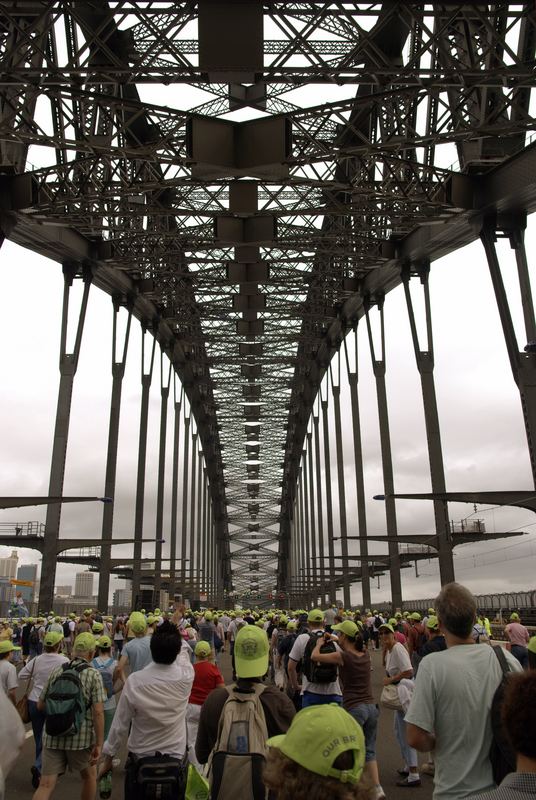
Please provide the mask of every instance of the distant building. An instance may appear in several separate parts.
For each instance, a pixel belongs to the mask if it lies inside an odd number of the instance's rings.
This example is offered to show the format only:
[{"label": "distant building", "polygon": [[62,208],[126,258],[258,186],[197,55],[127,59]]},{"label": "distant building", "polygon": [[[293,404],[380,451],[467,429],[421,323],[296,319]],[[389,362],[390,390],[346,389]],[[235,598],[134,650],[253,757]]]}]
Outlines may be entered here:
[{"label": "distant building", "polygon": [[122,588],[114,591],[113,596],[113,606],[119,608],[129,608],[131,604],[132,593],[130,589]]},{"label": "distant building", "polygon": [[0,577],[0,602],[3,603],[10,604],[15,598],[15,587],[11,583],[9,578],[4,577]]},{"label": "distant building", "polygon": [[26,565],[21,565],[17,571],[17,580],[32,582],[33,586],[17,586],[16,589],[19,592],[26,603],[33,603],[36,596],[36,586],[38,566],[37,564],[28,564]]},{"label": "distant building", "polygon": [[94,575],[92,572],[86,571],[87,572],[76,573],[75,578],[75,596],[78,598],[93,598],[93,589]]},{"label": "distant building", "polygon": [[16,578],[18,561],[19,560],[17,551],[13,550],[10,557],[0,558],[0,578],[14,579]]},{"label": "distant building", "polygon": [[55,592],[56,596],[61,597],[70,598],[72,595],[72,586],[62,586],[57,586]]}]

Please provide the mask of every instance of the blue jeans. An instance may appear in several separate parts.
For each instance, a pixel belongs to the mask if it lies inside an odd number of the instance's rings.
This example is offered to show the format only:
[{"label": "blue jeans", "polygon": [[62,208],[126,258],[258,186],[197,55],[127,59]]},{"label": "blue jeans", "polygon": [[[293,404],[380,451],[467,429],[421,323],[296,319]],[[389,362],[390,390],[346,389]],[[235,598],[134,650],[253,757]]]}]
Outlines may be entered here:
[{"label": "blue jeans", "polygon": [[394,711],[394,731],[399,744],[402,756],[407,767],[418,767],[418,760],[417,751],[408,745],[406,735],[406,723],[404,717],[406,712],[400,711]]},{"label": "blue jeans", "polygon": [[376,741],[379,712],[377,705],[373,704],[366,704],[362,703],[350,709],[349,712],[362,728],[365,738],[365,743],[366,753],[365,758],[366,762],[376,761]]},{"label": "blue jeans", "polygon": [[37,710],[37,701],[28,701],[29,713],[31,723],[35,742],[35,766],[41,774],[42,764],[42,735],[46,717],[44,713]]},{"label": "blue jeans", "polygon": [[515,644],[511,646],[511,653],[519,662],[524,669],[528,669],[528,651],[527,647],[520,646]]},{"label": "blue jeans", "polygon": [[304,691],[301,698],[302,702],[302,708],[314,705],[319,705],[333,703],[342,704],[342,696],[333,694],[320,694],[308,691]]}]

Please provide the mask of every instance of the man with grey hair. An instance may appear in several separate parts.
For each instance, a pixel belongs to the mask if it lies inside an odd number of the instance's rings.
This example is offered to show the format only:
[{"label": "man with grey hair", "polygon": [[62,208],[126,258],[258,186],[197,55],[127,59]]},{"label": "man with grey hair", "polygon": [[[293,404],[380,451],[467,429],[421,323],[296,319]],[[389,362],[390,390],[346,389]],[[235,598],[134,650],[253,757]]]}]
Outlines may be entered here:
[{"label": "man with grey hair", "polygon": [[79,724],[75,726],[73,732],[68,732],[61,735],[52,735],[47,732],[46,722],[43,740],[42,773],[39,785],[32,800],[48,800],[54,790],[58,777],[65,772],[68,766],[72,771],[79,771],[82,780],[81,800],[94,800],[96,789],[96,764],[99,759],[103,744],[104,724],[103,704],[107,698],[102,679],[98,671],[89,665],[95,651],[95,639],[91,633],[86,632],[78,635],[74,641],[72,661],[58,667],[51,673],[39,699],[37,706],[40,711],[47,713],[47,696],[49,701],[54,694],[53,684],[68,669],[76,670],[80,684],[81,699],[85,710]]},{"label": "man with grey hair", "polygon": [[[447,651],[428,654],[420,665],[411,702],[406,717],[408,744],[420,751],[435,751],[434,800],[453,800],[488,790],[494,786],[489,752],[492,741],[491,708],[493,697],[503,677],[499,660],[493,648],[475,643],[472,632],[476,617],[476,601],[468,589],[455,582],[443,586],[435,605],[440,628],[446,639]],[[522,667],[506,650],[505,655],[511,671],[519,671]]]}]

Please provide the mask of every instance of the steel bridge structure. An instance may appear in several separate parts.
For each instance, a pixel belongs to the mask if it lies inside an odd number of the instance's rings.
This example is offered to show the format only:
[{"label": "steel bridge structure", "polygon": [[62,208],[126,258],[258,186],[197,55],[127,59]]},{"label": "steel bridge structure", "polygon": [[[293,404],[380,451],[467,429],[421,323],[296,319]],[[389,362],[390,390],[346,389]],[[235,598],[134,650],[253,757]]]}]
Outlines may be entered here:
[{"label": "steel bridge structure", "polygon": [[[141,407],[132,557],[128,562],[136,604],[141,582],[149,391],[153,380],[160,380],[161,409],[153,590],[204,592],[214,603],[245,590],[311,602],[332,599],[339,588],[348,607],[352,582],[361,581],[365,606],[370,604],[371,574],[389,572],[393,605],[402,605],[401,567],[424,556],[438,558],[442,583],[455,577],[436,393],[429,279],[431,262],[479,238],[486,255],[515,382],[519,389],[533,476],[536,472],[536,327],[524,238],[527,215],[536,209],[535,85],[536,11],[533,0],[510,2],[354,2],[339,0],[0,0],[0,236],[62,263],[64,282],[59,391],[49,486],[50,497],[62,496],[71,402],[91,286],[111,295],[113,320],[112,392],[104,496],[114,498],[122,385],[132,323],[142,326]],[[389,291],[403,284],[424,408],[435,526],[429,537],[398,536],[386,384],[384,301]],[[369,343],[377,394],[383,474],[387,556],[369,555],[364,495],[358,364],[348,338],[361,336]],[[61,503],[48,504],[42,550],[41,607],[51,607],[60,534]],[[517,339],[495,245],[504,236],[515,251],[525,324],[524,341]],[[120,562],[113,558],[113,503],[106,503],[98,542],[99,606],[107,606],[110,576]],[[350,556],[343,451],[343,438],[353,441],[360,556]],[[167,425],[170,396],[174,423],[171,532],[162,531]],[[348,373],[352,425],[342,430],[341,379]],[[427,324],[423,341],[416,323],[414,284],[419,287]],[[83,283],[82,302],[74,309],[71,287]],[[67,327],[74,322],[77,333],[73,348],[67,347]],[[163,534],[169,541],[169,559],[163,559]],[[331,475],[330,459],[334,451],[337,475]]]}]

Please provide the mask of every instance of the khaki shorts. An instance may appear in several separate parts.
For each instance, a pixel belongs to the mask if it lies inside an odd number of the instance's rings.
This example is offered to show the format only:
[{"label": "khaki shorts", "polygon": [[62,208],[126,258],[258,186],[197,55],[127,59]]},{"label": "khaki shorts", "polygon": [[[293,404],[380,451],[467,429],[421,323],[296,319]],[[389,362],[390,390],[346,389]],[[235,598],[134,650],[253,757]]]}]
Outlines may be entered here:
[{"label": "khaki shorts", "polygon": [[72,771],[80,772],[90,766],[90,759],[92,748],[80,750],[74,750],[52,749],[43,747],[42,754],[42,775],[60,775],[65,773],[68,766]]}]

